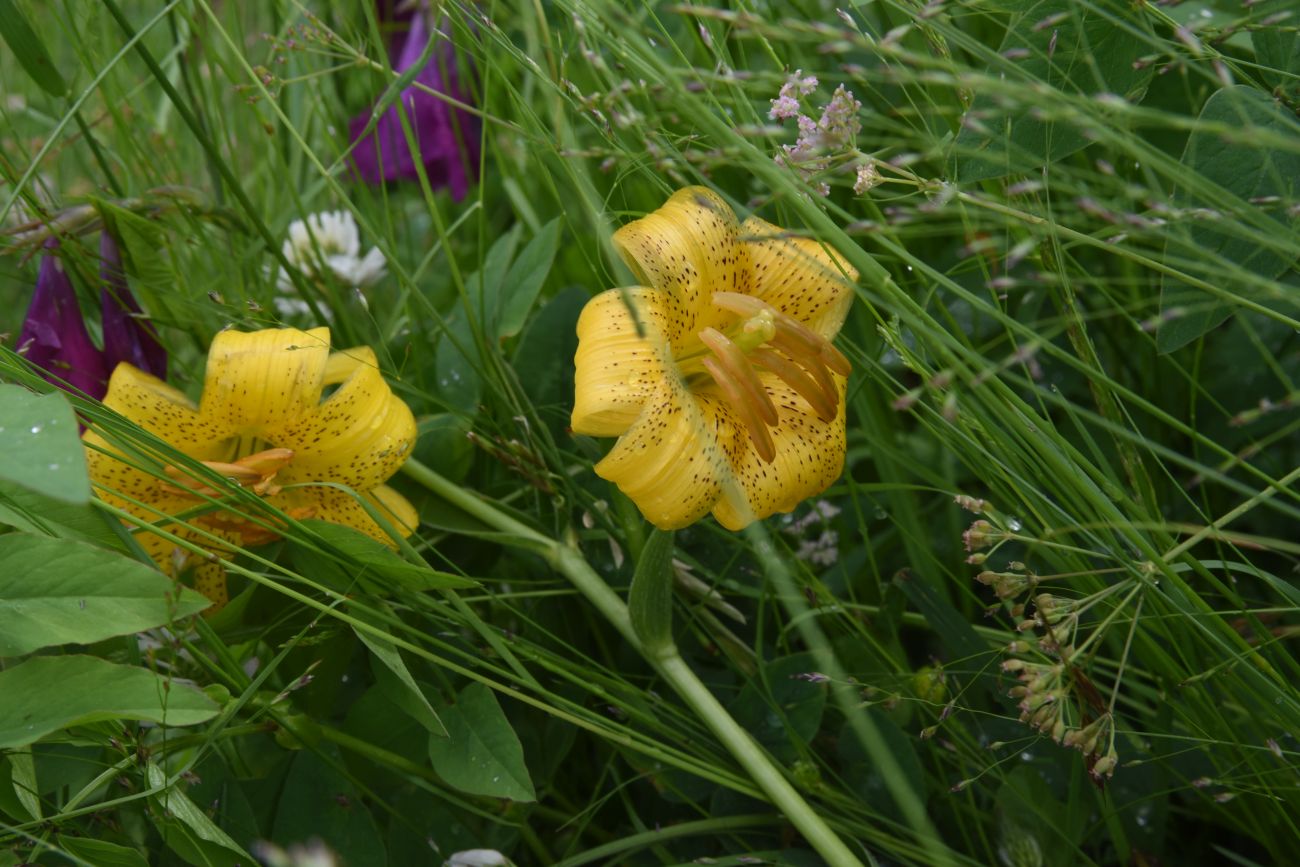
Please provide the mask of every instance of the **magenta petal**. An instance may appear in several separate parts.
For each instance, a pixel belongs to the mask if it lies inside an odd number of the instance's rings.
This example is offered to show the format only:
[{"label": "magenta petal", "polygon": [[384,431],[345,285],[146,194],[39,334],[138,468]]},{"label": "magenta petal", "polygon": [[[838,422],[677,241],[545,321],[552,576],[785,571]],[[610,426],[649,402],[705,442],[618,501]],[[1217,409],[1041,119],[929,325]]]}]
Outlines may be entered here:
[{"label": "magenta petal", "polygon": [[166,378],[167,355],[158,338],[155,328],[143,315],[141,308],[128,287],[117,244],[108,231],[101,232],[100,246],[101,308],[105,366],[110,373],[121,362],[125,362],[162,379]]},{"label": "magenta petal", "polygon": [[[480,125],[476,116],[461,109],[454,108],[436,96],[418,88],[412,83],[401,95],[416,144],[418,156],[433,188],[447,187],[455,200],[463,198],[476,178],[479,156]],[[350,136],[355,145],[352,157],[362,178],[374,184],[401,179],[417,180],[416,156],[408,147],[397,108],[395,104],[385,111],[369,134],[361,136],[370,118],[370,113],[359,115],[350,121]],[[462,89],[452,46],[444,42],[434,52],[414,81],[461,102],[467,102],[470,96]],[[398,73],[408,70],[418,62],[430,38],[425,15],[416,14],[393,66]]]},{"label": "magenta petal", "polygon": [[45,245],[48,251],[43,257],[33,295],[19,336],[18,349],[30,362],[44,371],[47,381],[65,388],[70,387],[97,399],[106,393],[107,371],[102,353],[92,342],[86,329],[73,286],[54,250],[58,248],[58,242],[52,238]]}]

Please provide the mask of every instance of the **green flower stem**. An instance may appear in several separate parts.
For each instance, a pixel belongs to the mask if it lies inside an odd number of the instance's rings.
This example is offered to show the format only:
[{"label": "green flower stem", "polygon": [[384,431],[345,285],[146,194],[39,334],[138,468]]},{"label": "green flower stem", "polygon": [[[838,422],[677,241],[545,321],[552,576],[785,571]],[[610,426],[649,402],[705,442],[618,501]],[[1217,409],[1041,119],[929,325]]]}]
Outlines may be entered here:
[{"label": "green flower stem", "polygon": [[649,655],[633,630],[627,606],[572,545],[549,538],[496,509],[491,503],[456,485],[415,460],[408,460],[401,471],[451,504],[492,527],[515,538],[517,545],[537,552],[568,579],[632,645],[651,663],[702,721],[773,803],[832,867],[861,867],[861,862],[791,784],[749,734],[732,717],[687,664],[673,644]]}]

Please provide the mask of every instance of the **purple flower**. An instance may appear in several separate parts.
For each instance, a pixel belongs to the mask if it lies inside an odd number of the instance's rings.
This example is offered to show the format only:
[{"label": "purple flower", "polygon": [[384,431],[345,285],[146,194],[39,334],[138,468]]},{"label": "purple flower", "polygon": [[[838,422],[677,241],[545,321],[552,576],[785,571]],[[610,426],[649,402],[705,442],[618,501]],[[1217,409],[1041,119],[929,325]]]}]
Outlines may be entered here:
[{"label": "purple flower", "polygon": [[34,365],[43,370],[47,381],[66,389],[79,391],[97,399],[106,393],[107,371],[103,354],[93,343],[86,329],[75,291],[59,257],[53,251],[58,248],[58,240],[51,239],[45,242],[46,252],[42,260],[34,293],[23,324],[18,343],[18,351]]},{"label": "purple flower", "polygon": [[119,362],[126,362],[158,377],[165,377],[167,359],[153,326],[145,320],[138,304],[127,286],[117,245],[108,232],[101,234],[101,310],[104,350],[97,348],[89,336],[73,286],[57,253],[59,242],[55,238],[47,239],[35,289],[18,340],[18,352],[43,371],[48,382],[99,399],[107,392],[107,380]]},{"label": "purple flower", "polygon": [[[389,107],[370,131],[366,132],[372,111],[356,116],[350,122],[350,137],[354,145],[352,157],[362,178],[375,185],[392,180],[418,178],[416,159],[422,162],[432,188],[448,187],[454,200],[462,199],[476,178],[479,155],[479,122],[476,116],[462,109],[454,108],[442,99],[415,85],[421,85],[463,103],[468,101],[468,94],[462,87],[451,42],[444,41],[435,48],[428,61],[401,95],[416,147],[415,153],[408,147],[396,103]],[[409,28],[393,63],[394,71],[400,75],[418,63],[431,38],[427,13],[421,8],[411,17]]]},{"label": "purple flower", "polygon": [[105,370],[111,374],[119,362],[126,362],[161,379],[166,379],[167,355],[151,322],[144,318],[140,307],[127,285],[117,244],[108,232],[102,232],[100,242],[100,261],[102,327],[104,347],[103,353]]}]

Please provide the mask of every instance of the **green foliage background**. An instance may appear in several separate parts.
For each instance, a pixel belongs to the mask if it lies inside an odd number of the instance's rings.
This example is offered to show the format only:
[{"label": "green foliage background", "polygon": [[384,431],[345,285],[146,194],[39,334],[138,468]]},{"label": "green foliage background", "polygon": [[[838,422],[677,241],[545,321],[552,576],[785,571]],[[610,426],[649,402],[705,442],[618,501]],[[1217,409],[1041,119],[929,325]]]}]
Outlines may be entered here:
[{"label": "green foliage background", "polygon": [[[710,184],[738,208],[832,245],[863,274],[839,345],[852,360],[847,468],[823,500],[740,536],[707,521],[676,535],[675,641],[688,664],[864,864],[1029,864],[1284,863],[1298,844],[1297,558],[1300,197],[1300,20],[1287,0],[1154,4],[1091,0],[660,3],[566,0],[439,4],[484,121],[482,181],[462,203],[420,183],[367,188],[346,171],[347,120],[394,84],[379,23],[367,3],[0,3],[7,41],[21,12],[34,31],[0,56],[0,221],[104,202],[125,245],[132,287],[162,331],[177,387],[197,395],[206,347],[218,329],[315,324],[314,315],[277,313],[274,254],[289,222],[319,210],[348,209],[390,266],[363,306],[337,287],[304,284],[304,300],[332,318],[335,346],[369,344],[421,423],[416,465],[395,482],[420,507],[422,528],[398,556],[308,522],[233,564],[234,603],[211,621],[191,617],[194,598],[158,587],[113,519],[73,480],[32,481],[31,466],[77,460],[66,401],[2,386],[3,417],[0,448],[0,557],[23,565],[0,580],[0,816],[0,864],[247,864],[255,842],[321,839],[349,866],[439,863],[458,849],[497,848],[521,864],[822,863],[702,718],[570,579],[587,566],[625,595],[648,532],[634,508],[590,471],[608,444],[568,433],[575,319],[588,296],[631,279],[607,246],[611,230],[690,182]],[[1013,640],[1033,645],[1018,657],[1051,664],[1043,592],[1082,608],[1060,703],[1072,727],[1109,713],[1118,768],[1094,780],[1091,760],[1022,724],[1003,664]],[[819,77],[818,106],[842,83],[862,102],[858,153],[827,162],[825,198],[772,158],[795,132],[768,119],[769,102],[794,69]],[[37,256],[12,233],[0,261],[0,327],[15,335],[34,282]],[[63,243],[87,310],[94,310],[95,236]],[[154,446],[125,420],[73,399],[82,416],[146,450]],[[972,565],[962,535],[978,517],[1003,541]],[[974,577],[983,570],[1034,580],[1005,601]],[[870,156],[884,181],[859,196],[853,171]],[[42,390],[10,353],[0,377]],[[838,557],[830,564],[805,558],[823,532]],[[955,495],[987,499],[983,516],[961,509]],[[63,437],[24,434],[61,418]],[[29,555],[56,544],[65,560]]]}]

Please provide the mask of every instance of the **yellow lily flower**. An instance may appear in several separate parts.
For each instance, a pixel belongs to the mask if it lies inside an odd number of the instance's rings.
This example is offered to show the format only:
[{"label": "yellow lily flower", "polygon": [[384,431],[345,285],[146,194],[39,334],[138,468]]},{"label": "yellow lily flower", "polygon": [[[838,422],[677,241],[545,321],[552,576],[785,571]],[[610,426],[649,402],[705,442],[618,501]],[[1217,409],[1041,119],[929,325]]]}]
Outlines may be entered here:
[{"label": "yellow lily flower", "polygon": [[656,212],[619,228],[612,240],[643,286],[603,292],[590,300],[579,318],[572,430],[578,433],[620,438],[594,470],[619,486],[651,522],[663,529],[683,528],[711,511],[722,525],[735,531],[775,512],[785,512],[829,486],[841,474],[845,450],[844,394],[850,364],[832,344],[850,308],[856,271],[813,240],[793,237],[756,216],[739,223],[728,204],[703,186],[680,189]]},{"label": "yellow lily flower", "polygon": [[[270,329],[253,332],[222,331],[211,344],[202,399],[197,406],[178,390],[131,365],[120,363],[112,374],[104,404],[236,484],[248,488],[293,517],[309,517],[349,526],[391,545],[391,539],[352,495],[326,483],[346,486],[374,505],[396,529],[409,536],[419,519],[410,502],[383,484],[408,457],[417,436],[413,413],[382,379],[373,350],[364,347],[331,353],[329,328],[309,329]],[[222,495],[179,467],[166,466],[154,474],[118,458],[121,453],[94,430],[83,434],[91,479],[103,499],[150,523],[161,523],[158,514],[177,515],[210,504],[208,498]],[[232,510],[214,510],[163,528],[202,546],[216,556],[195,555],[148,529],[136,530],[136,538],[161,568],[173,577],[195,565],[194,585],[219,607],[228,600],[223,559],[235,556],[236,549],[271,542],[278,534]],[[230,543],[226,547],[193,530],[195,526]],[[321,400],[327,386],[335,389]]]}]

